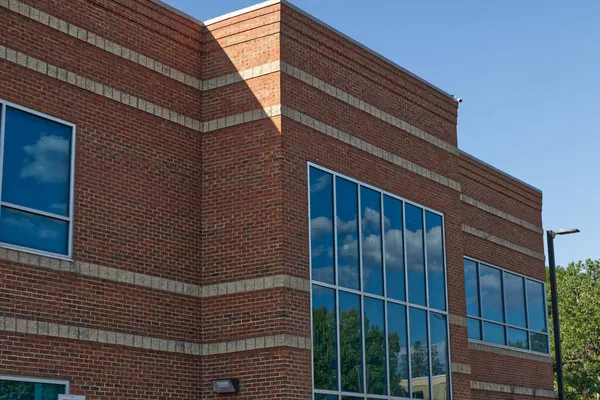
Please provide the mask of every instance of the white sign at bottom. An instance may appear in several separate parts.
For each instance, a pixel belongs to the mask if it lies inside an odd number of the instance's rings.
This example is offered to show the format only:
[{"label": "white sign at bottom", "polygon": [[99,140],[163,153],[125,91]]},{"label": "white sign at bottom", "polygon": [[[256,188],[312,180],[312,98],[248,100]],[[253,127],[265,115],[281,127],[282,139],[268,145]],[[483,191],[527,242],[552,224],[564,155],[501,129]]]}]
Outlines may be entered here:
[{"label": "white sign at bottom", "polygon": [[58,400],[86,400],[86,397],[82,395],[71,395],[59,394],[58,396]]}]

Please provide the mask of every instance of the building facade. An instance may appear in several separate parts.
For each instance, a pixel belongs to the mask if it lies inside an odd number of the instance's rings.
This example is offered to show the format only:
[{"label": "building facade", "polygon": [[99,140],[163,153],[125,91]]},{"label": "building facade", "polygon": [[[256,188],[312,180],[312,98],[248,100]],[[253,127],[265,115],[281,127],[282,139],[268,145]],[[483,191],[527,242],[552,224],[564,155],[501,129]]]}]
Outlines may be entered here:
[{"label": "building facade", "polygon": [[[553,397],[552,359],[549,354],[540,191],[459,150],[457,142],[458,100],[284,1],[271,1],[203,23],[159,2],[148,0],[0,0],[0,276],[0,399],[56,399],[61,392],[91,399],[275,399],[356,400],[417,398],[428,399],[528,399]],[[239,392],[226,395],[214,393],[213,379],[238,378]]]}]

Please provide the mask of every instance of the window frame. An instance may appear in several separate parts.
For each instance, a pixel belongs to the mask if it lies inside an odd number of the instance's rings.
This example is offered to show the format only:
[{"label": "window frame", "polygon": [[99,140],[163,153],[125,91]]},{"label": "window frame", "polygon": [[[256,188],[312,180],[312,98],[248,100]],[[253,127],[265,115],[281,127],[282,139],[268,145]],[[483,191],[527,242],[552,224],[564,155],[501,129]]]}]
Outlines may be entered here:
[{"label": "window frame", "polygon": [[[0,247],[29,253],[44,256],[71,261],[73,250],[73,232],[74,210],[75,165],[76,151],[76,125],[72,123],[26,107],[11,102],[0,98],[0,214],[2,206],[15,210],[53,219],[68,222],[67,249],[67,254],[54,253],[34,248],[16,245],[8,243],[0,242]],[[64,216],[22,206],[2,201],[4,153],[4,145],[6,130],[6,111],[8,107],[69,127],[71,131],[70,158],[69,163],[69,203],[68,216]]]},{"label": "window frame", "polygon": [[[316,394],[337,396],[339,400],[345,396],[363,399],[394,400],[411,400],[411,398],[392,396],[390,390],[388,319],[388,302],[405,306],[408,350],[407,352],[409,392],[412,392],[412,364],[410,348],[410,307],[426,311],[429,372],[429,392],[432,396],[433,386],[431,344],[431,313],[443,314],[446,318],[446,343],[447,361],[446,370],[448,399],[452,400],[452,367],[450,329],[450,316],[448,298],[448,270],[446,248],[445,214],[366,183],[307,160],[306,174],[307,178],[308,247],[309,251],[311,345],[313,338],[313,285],[334,290],[335,295],[337,372],[338,390],[314,389],[314,346],[311,346],[311,388],[313,399]],[[387,395],[368,394],[364,385],[364,393],[346,392],[341,391],[339,296],[339,290],[360,296],[361,309],[363,383],[366,380],[366,363],[364,321],[364,296],[383,301],[384,307],[385,341],[386,345],[386,375]],[[311,167],[332,175],[333,235],[334,284],[312,280],[312,238],[310,213],[311,207],[310,176]],[[336,181],[338,177],[357,184],[358,214],[358,226],[357,235],[359,247],[359,264],[360,290],[352,289],[339,285],[337,269],[338,263],[336,210],[337,204]],[[364,291],[362,248],[361,199],[360,186],[376,191],[380,196],[381,213],[382,273],[383,296]],[[384,195],[402,202],[403,253],[405,273],[405,300],[401,301],[387,296],[385,249],[384,206]],[[422,209],[423,233],[423,247],[426,306],[409,302],[406,238],[406,220],[405,203]],[[426,225],[426,211],[441,216],[443,261],[444,263],[445,311],[430,307],[429,294]]]},{"label": "window frame", "polygon": [[70,383],[68,380],[45,378],[40,378],[20,376],[0,375],[0,381],[15,381],[19,382],[40,383],[44,384],[65,385],[65,394],[70,394]]},{"label": "window frame", "polygon": [[[469,342],[484,344],[490,346],[537,355],[547,356],[551,356],[552,352],[550,337],[549,320],[549,316],[547,304],[547,292],[546,283],[535,278],[509,270],[481,260],[468,256],[463,256],[463,260],[468,260],[477,263],[477,283],[479,307],[481,316],[472,316],[467,314],[465,318],[478,321],[480,326],[481,340],[468,338]],[[502,306],[504,314],[504,322],[499,322],[489,319],[483,318],[483,303],[481,287],[480,265],[482,264],[500,271],[502,279]],[[506,305],[505,296],[505,283],[504,278],[506,274],[511,274],[524,279],[523,284],[524,303],[525,307],[526,328],[521,327],[507,323]],[[529,310],[527,286],[527,280],[541,284],[543,289],[543,301],[545,313],[546,328],[547,332],[542,332],[535,330],[529,328]],[[484,322],[502,326],[504,330],[505,342],[508,343],[508,328],[527,332],[528,349],[513,347],[507,344],[503,345],[498,344],[484,340]],[[531,350],[531,333],[544,334],[547,338],[548,353]],[[463,277],[464,275],[464,264],[463,266]]]}]

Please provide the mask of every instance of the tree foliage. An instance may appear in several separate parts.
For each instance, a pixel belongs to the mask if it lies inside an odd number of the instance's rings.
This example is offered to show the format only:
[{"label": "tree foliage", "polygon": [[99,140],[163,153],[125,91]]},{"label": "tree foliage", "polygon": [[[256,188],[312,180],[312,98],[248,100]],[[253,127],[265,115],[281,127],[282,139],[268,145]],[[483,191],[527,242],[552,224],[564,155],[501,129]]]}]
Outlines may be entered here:
[{"label": "tree foliage", "polygon": [[[557,268],[557,284],[563,360],[563,371],[566,399],[600,399],[600,260],[572,263],[566,268]],[[547,289],[548,308],[551,313],[550,285],[548,281]],[[552,316],[550,312],[550,327],[552,336]]]}]

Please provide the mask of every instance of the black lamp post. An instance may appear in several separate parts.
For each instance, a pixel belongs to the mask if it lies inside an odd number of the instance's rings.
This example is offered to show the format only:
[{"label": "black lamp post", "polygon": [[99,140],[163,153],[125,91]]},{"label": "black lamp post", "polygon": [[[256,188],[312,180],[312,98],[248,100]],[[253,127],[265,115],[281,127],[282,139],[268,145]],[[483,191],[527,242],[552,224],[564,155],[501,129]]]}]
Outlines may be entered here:
[{"label": "black lamp post", "polygon": [[557,292],[556,271],[554,249],[554,238],[558,235],[564,235],[577,233],[581,232],[577,229],[561,229],[556,231],[548,230],[547,233],[547,240],[549,259],[552,310],[554,334],[554,344],[556,360],[556,367],[558,390],[558,400],[564,400],[564,389],[562,363],[562,357],[560,333]]}]

